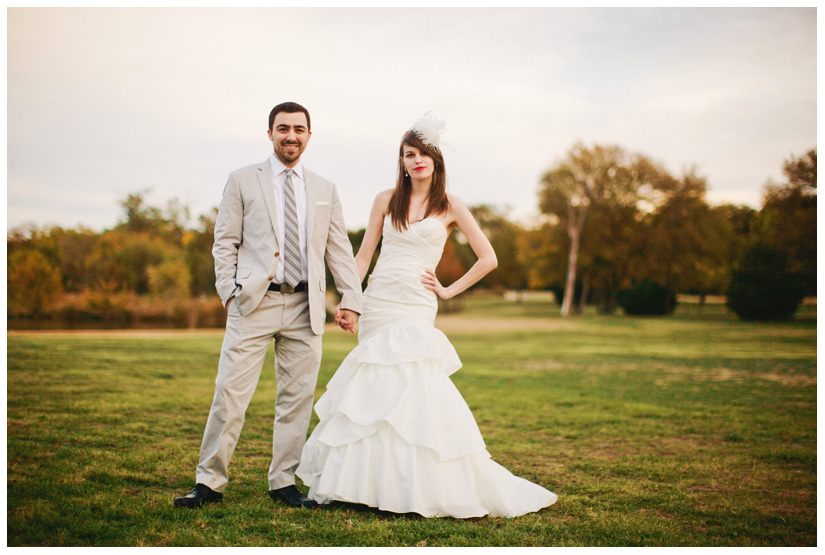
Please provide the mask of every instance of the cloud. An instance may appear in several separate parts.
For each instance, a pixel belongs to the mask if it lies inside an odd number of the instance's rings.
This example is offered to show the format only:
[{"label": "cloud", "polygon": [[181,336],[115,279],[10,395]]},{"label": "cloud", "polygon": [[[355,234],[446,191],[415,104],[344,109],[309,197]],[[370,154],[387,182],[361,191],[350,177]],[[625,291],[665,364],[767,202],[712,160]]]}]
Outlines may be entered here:
[{"label": "cloud", "polygon": [[8,226],[28,221],[74,225],[80,221],[99,229],[113,225],[119,214],[118,200],[139,189],[153,188],[150,200],[161,205],[175,196],[202,214],[218,203],[226,174],[238,167],[265,159],[272,147],[266,140],[266,117],[273,104],[288,99],[304,103],[313,115],[313,136],[304,163],[340,185],[349,226],[365,226],[373,196],[394,183],[398,141],[405,128],[429,109],[448,121],[448,168],[452,192],[469,204],[511,205],[516,218],[536,212],[536,191],[541,174],[577,141],[617,144],[659,160],[675,173],[694,163],[710,183],[709,198],[758,205],[762,185],[770,177],[779,180],[782,160],[816,146],[816,9],[690,9],[436,8],[102,9],[10,8],[8,16]]}]

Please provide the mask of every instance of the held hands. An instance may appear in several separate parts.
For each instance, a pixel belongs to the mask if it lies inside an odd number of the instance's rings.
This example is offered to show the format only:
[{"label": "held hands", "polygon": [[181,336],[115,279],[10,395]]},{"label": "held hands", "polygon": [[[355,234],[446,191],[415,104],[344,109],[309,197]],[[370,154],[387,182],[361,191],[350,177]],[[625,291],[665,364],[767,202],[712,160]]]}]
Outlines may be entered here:
[{"label": "held hands", "polygon": [[335,322],[342,330],[355,334],[356,333],[355,326],[359,317],[358,313],[347,309],[341,309],[339,304],[336,309]]},{"label": "held hands", "polygon": [[434,272],[430,270],[426,270],[424,275],[422,277],[421,283],[428,289],[435,292],[441,299],[447,300],[453,296],[448,290],[448,289],[442,286],[438,280]]}]

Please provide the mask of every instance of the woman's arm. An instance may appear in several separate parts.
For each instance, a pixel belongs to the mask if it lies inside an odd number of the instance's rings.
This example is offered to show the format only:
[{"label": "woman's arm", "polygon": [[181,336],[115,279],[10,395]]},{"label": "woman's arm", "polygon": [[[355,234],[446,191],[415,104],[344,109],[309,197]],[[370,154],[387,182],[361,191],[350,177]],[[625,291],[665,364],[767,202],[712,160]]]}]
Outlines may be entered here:
[{"label": "woman's arm", "polygon": [[[374,202],[365,234],[358,252],[355,259],[359,275],[359,284],[362,283],[369,268],[372,257],[382,234],[384,216],[393,190],[389,190],[378,194]],[[343,329],[352,333],[356,333],[354,322],[348,321],[344,321],[343,314],[340,303],[336,310],[335,323]]]},{"label": "woman's arm", "polygon": [[366,276],[374,253],[382,234],[384,217],[385,217],[393,190],[387,190],[378,194],[375,199],[370,215],[365,234],[358,252],[355,258],[359,273],[360,278],[362,283]]},{"label": "woman's arm", "polygon": [[449,299],[461,293],[476,283],[498,266],[497,259],[494,249],[467,207],[458,199],[451,196],[450,203],[452,215],[451,222],[462,231],[478,259],[474,265],[460,278],[448,287],[442,287],[433,271],[427,271],[422,280],[426,288],[432,290],[442,299]]}]

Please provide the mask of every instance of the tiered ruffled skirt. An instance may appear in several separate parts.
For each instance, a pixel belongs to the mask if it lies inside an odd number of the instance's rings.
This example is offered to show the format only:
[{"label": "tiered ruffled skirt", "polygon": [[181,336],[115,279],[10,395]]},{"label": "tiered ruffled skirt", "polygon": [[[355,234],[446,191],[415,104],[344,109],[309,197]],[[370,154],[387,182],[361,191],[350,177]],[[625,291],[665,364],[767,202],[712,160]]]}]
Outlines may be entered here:
[{"label": "tiered ruffled skirt", "polygon": [[359,345],[345,359],[314,408],[320,420],[306,444],[297,474],[309,488],[309,497],[321,503],[340,501],[362,504],[397,513],[417,513],[427,517],[444,516],[466,518],[486,515],[512,517],[539,510],[554,503],[558,497],[546,489],[514,475],[491,459],[469,407],[449,378],[461,365],[458,355],[443,333],[424,319],[376,321],[382,311],[364,312],[375,316],[363,322]]}]

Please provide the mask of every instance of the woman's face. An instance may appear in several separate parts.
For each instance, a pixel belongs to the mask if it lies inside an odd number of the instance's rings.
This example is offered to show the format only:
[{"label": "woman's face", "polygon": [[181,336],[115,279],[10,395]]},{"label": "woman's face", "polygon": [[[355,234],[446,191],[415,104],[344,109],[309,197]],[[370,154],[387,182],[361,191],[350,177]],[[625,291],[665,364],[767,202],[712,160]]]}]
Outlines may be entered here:
[{"label": "woman's face", "polygon": [[433,158],[423,153],[415,147],[405,144],[404,143],[402,153],[402,159],[404,166],[411,178],[416,179],[425,179],[431,177],[434,171],[435,164]]}]

